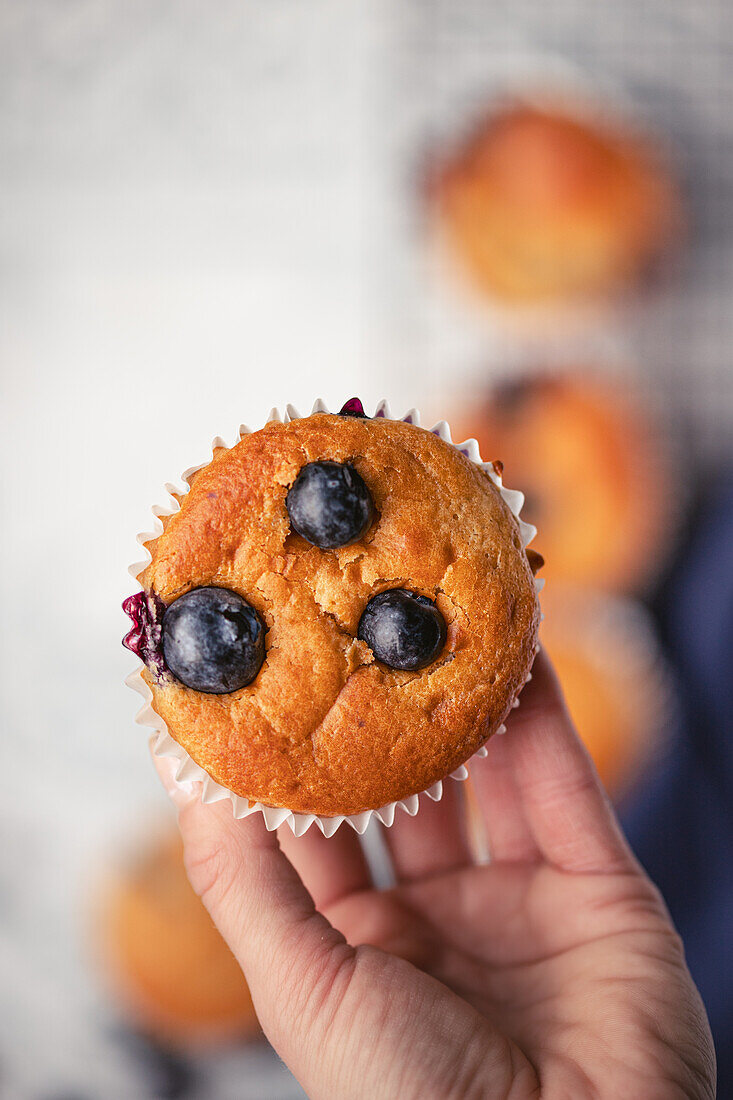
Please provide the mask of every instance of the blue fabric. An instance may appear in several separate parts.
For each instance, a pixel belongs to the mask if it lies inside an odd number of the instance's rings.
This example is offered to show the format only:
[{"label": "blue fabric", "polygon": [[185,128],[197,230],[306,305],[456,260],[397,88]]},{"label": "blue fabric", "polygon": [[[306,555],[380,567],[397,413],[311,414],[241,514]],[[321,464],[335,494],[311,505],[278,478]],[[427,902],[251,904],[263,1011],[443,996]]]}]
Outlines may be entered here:
[{"label": "blue fabric", "polygon": [[688,548],[665,588],[659,603],[659,619],[673,666],[681,706],[667,753],[620,812],[627,834],[640,860],[663,893],[686,948],[688,963],[707,1008],[716,1044],[719,1067],[719,1098],[733,1098],[733,479],[731,475],[695,523]]}]

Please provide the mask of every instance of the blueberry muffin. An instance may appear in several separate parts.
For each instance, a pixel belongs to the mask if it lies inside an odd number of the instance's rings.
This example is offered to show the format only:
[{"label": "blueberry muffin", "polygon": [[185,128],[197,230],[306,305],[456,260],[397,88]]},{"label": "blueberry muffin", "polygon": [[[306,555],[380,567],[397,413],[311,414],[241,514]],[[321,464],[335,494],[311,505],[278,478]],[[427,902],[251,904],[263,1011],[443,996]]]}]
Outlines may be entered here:
[{"label": "blueberry muffin", "polygon": [[619,288],[642,275],[678,232],[681,220],[675,188],[648,145],[613,127],[551,108],[521,105],[501,111],[484,121],[436,176],[432,192],[435,208],[450,244],[478,288],[507,301],[532,302],[593,296]]},{"label": "blueberry muffin", "polygon": [[470,404],[454,411],[450,419],[465,433],[476,437],[483,452],[501,454],[510,482],[520,484],[527,495],[523,515],[541,531],[540,548],[548,561],[544,575],[552,584],[557,580],[618,591],[634,591],[643,588],[665,565],[665,555],[673,540],[675,502],[683,491],[683,479],[677,474],[673,491],[668,460],[658,432],[629,388],[576,369],[553,375],[530,374],[504,382],[490,391],[478,394]]},{"label": "blueberry muffin", "polygon": [[525,551],[518,522],[488,472],[437,435],[409,423],[365,416],[348,405],[339,415],[320,413],[283,423],[272,422],[228,449],[217,449],[211,462],[192,476],[177,513],[163,520],[164,532],[146,544],[152,559],[138,577],[144,591],[125,602],[135,624],[125,643],[142,657],[154,708],[171,735],[216,782],[251,801],[324,816],[356,814],[423,791],[465,762],[501,726],[529,673],[536,648],[539,614],[531,552]]}]

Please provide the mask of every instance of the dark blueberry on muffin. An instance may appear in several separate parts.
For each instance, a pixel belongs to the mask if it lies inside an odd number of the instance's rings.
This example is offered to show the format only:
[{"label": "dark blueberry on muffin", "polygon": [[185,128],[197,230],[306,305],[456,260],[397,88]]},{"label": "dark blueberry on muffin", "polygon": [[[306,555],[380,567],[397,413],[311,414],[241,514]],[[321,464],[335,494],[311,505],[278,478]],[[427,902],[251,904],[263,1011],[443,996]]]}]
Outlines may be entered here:
[{"label": "dark blueberry on muffin", "polygon": [[392,589],[380,593],[369,601],[361,618],[358,629],[358,638],[368,645],[377,659],[391,668],[403,670],[418,670],[432,663],[443,649],[446,639],[445,621],[433,601],[426,597],[404,589]]},{"label": "dark blueberry on muffin", "polygon": [[258,613],[237,593],[219,587],[203,587],[192,590],[169,606],[164,615],[162,645],[167,666],[180,682],[193,690],[214,694],[224,694],[239,690],[253,681],[263,663],[265,627]]},{"label": "dark blueberry on muffin", "polygon": [[351,464],[327,461],[307,463],[300,471],[286,498],[286,507],[293,529],[309,542],[321,548],[334,548],[346,546],[362,537],[371,524],[374,514],[373,503],[367,486]]}]

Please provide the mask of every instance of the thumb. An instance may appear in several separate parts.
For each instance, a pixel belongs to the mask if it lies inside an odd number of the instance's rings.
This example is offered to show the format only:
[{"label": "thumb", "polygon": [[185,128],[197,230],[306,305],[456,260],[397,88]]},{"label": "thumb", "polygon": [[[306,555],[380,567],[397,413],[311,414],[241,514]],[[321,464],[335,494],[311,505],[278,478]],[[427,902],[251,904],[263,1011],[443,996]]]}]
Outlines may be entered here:
[{"label": "thumb", "polygon": [[355,951],[316,909],[314,903],[291,864],[281,852],[276,834],[268,832],[259,814],[236,820],[228,800],[208,805],[202,804],[200,783],[178,783],[174,777],[175,766],[169,759],[153,758],[164,787],[177,808],[188,878],[247,976],[260,1023],[277,1050],[290,1046],[294,1023],[307,1017],[312,1026],[318,1005],[304,976],[319,973],[326,991],[335,990],[349,974]]},{"label": "thumb", "polygon": [[505,1096],[513,1076],[510,1044],[491,1029],[483,1018],[443,985],[410,965],[369,945],[354,947],[319,913],[297,873],[281,851],[275,832],[268,833],[259,814],[236,821],[228,801],[204,806],[198,789],[179,790],[166,761],[155,761],[164,784],[178,806],[188,877],[245,972],[261,1025],[271,1043],[313,1100],[400,1095],[461,1095],[461,1081],[474,1083],[489,1072],[491,1085],[481,1094]]}]

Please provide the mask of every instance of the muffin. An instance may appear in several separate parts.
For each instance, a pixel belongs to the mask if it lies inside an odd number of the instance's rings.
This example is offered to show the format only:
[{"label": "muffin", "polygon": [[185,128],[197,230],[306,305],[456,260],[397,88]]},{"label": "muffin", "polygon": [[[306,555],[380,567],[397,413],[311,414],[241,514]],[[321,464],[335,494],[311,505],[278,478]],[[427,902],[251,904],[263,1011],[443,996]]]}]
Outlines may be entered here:
[{"label": "muffin", "polygon": [[529,531],[508,507],[517,495],[502,489],[496,471],[472,460],[438,434],[379,414],[370,419],[351,403],[338,416],[320,412],[243,435],[233,448],[216,447],[212,461],[189,478],[190,491],[177,495],[181,510],[162,519],[163,532],[145,543],[151,559],[138,575],[143,591],[125,602],[135,624],[125,643],[143,658],[151,705],[173,739],[219,786],[251,802],[324,817],[360,814],[423,792],[469,759],[502,724],[529,673],[537,643],[539,609],[533,572],[538,560],[524,549]]},{"label": "muffin", "polygon": [[448,242],[477,286],[491,295],[514,302],[536,302],[587,297],[613,291],[642,275],[676,234],[680,220],[675,189],[648,146],[628,134],[581,116],[550,108],[522,104],[499,112],[483,122],[437,175],[432,190],[433,201]]},{"label": "muffin", "polygon": [[210,1043],[257,1035],[259,1028],[249,991],[239,965],[215,927],[204,906],[189,884],[184,868],[182,846],[178,834],[163,834],[147,845],[134,863],[121,871],[108,888],[103,909],[102,944],[111,983],[137,1027],[161,1041],[183,1045],[191,1042]]},{"label": "muffin", "polygon": [[602,781],[613,798],[619,799],[632,784],[639,780],[650,761],[659,749],[669,709],[670,686],[652,626],[641,606],[618,598],[562,586],[551,586],[542,601],[546,614],[540,633],[542,644],[554,664],[573,721],[597,768]]},{"label": "muffin", "polygon": [[651,579],[664,563],[673,517],[671,482],[660,440],[637,403],[616,384],[573,373],[553,376],[531,375],[504,383],[454,413],[460,431],[475,436],[484,455],[501,455],[509,480],[522,485],[526,493],[524,515],[541,530],[539,547],[548,562],[543,575],[550,581],[560,580],[615,590],[635,590]]}]

